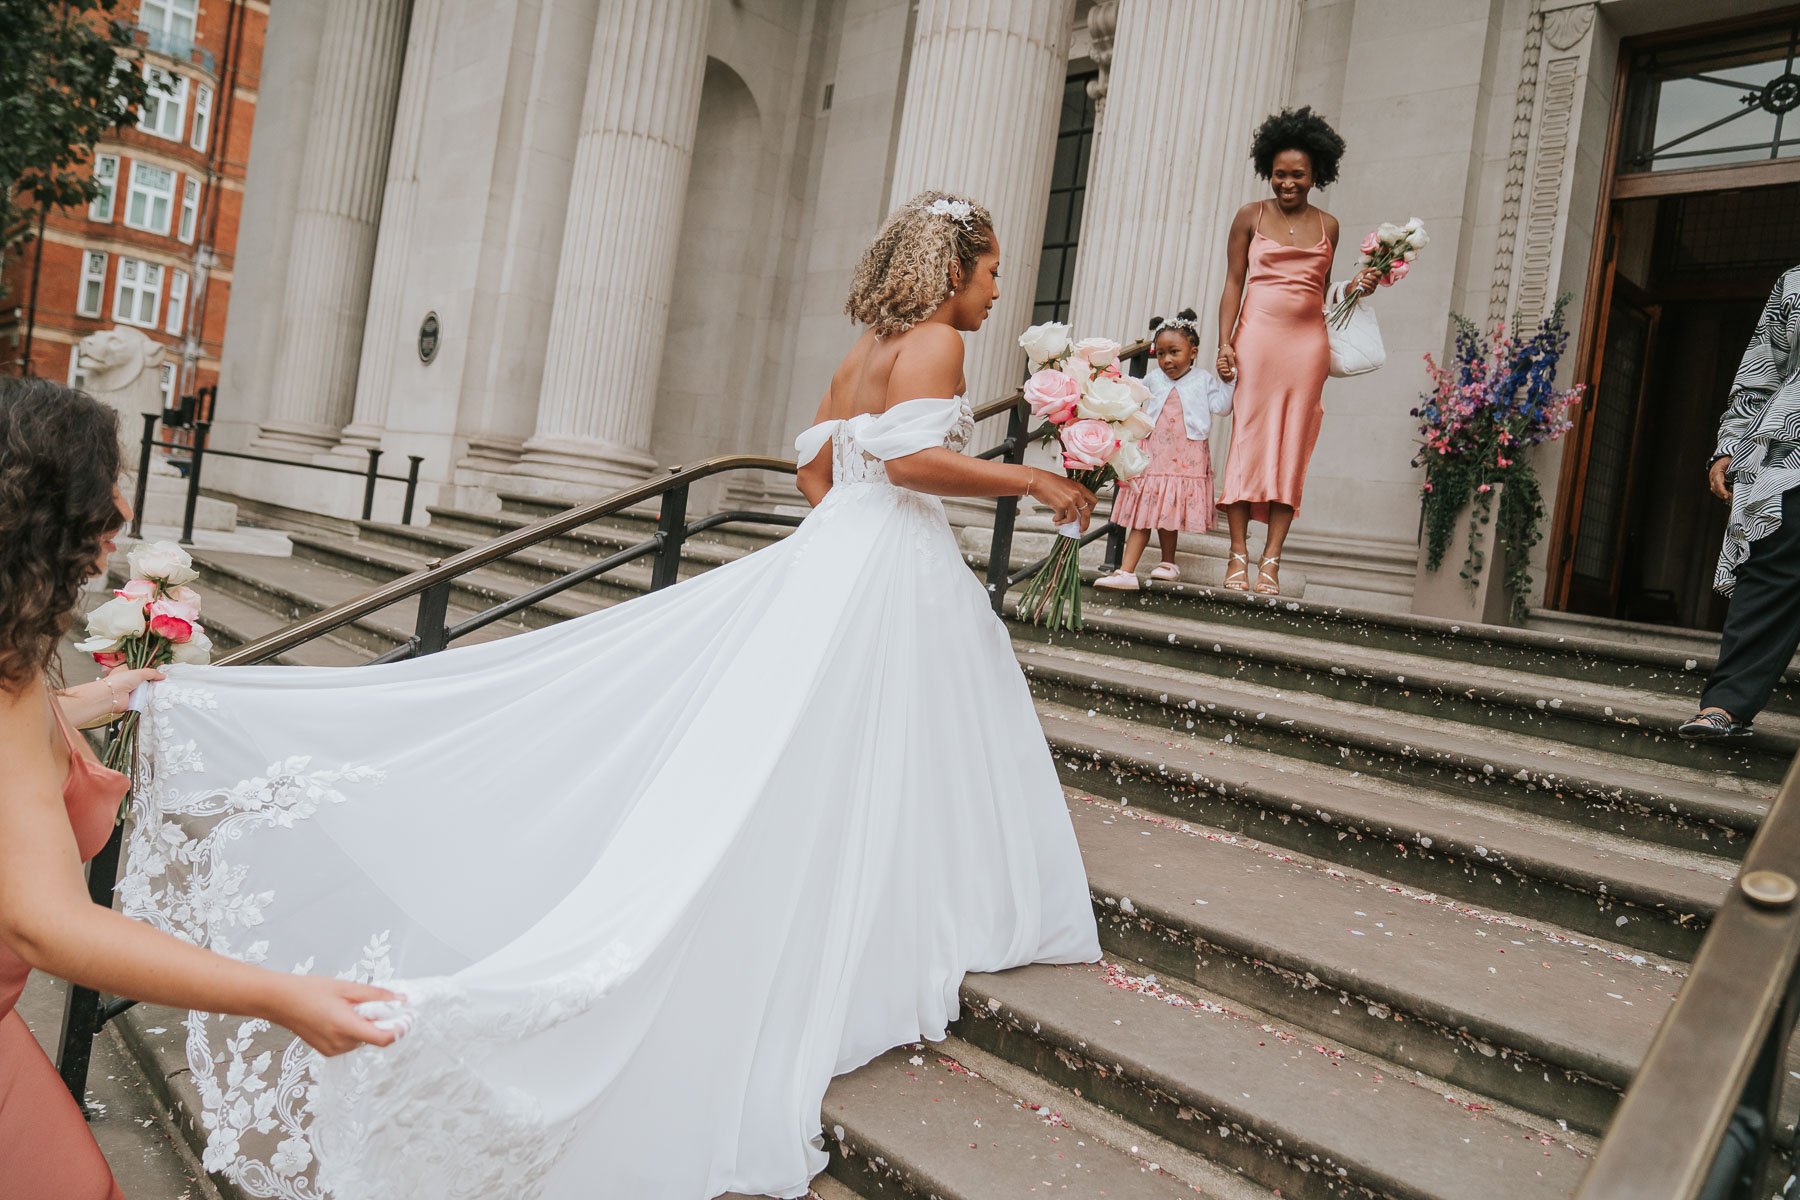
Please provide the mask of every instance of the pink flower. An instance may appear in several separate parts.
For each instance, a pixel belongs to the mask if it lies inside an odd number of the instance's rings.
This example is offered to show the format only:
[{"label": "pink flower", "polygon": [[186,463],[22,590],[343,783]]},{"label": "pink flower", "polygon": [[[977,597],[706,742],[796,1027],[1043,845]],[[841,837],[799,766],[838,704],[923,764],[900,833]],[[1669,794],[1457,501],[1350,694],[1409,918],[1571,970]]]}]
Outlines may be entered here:
[{"label": "pink flower", "polygon": [[1491,486],[1487,484],[1482,484],[1476,489],[1478,493],[1485,494],[1491,490]]},{"label": "pink flower", "polygon": [[166,590],[165,595],[170,599],[191,606],[197,616],[200,612],[202,606],[200,594],[193,589],[185,586],[179,586]]},{"label": "pink flower", "polygon": [[109,670],[116,667],[124,665],[126,658],[123,653],[108,651],[110,652],[97,652],[92,655],[95,662],[102,667]]},{"label": "pink flower", "polygon": [[1099,374],[1104,377],[1115,380],[1121,379],[1123,374],[1117,361],[1111,363],[1103,370]]},{"label": "pink flower", "polygon": [[193,635],[199,613],[195,606],[175,600],[164,599],[152,603],[148,610],[150,632],[175,644],[186,643]]},{"label": "pink flower", "polygon": [[1381,244],[1376,231],[1370,231],[1361,242],[1360,247],[1363,254],[1372,256]]},{"label": "pink flower", "polygon": [[1389,286],[1402,280],[1410,271],[1411,265],[1402,259],[1393,263],[1380,281],[1381,286]]},{"label": "pink flower", "polygon": [[1429,492],[1433,491],[1433,484],[1427,481],[1423,486],[1422,490],[1429,493]]},{"label": "pink flower", "polygon": [[137,601],[141,603],[148,604],[154,597],[156,589],[156,583],[146,579],[131,579],[122,587],[115,590],[114,595],[119,598]]},{"label": "pink flower", "polygon": [[1024,385],[1023,394],[1032,415],[1054,424],[1063,425],[1073,420],[1081,393],[1079,382],[1063,372],[1045,368],[1033,374]]},{"label": "pink flower", "polygon": [[1108,422],[1096,419],[1074,421],[1061,431],[1064,467],[1072,471],[1094,470],[1105,466],[1119,447],[1119,439]]}]

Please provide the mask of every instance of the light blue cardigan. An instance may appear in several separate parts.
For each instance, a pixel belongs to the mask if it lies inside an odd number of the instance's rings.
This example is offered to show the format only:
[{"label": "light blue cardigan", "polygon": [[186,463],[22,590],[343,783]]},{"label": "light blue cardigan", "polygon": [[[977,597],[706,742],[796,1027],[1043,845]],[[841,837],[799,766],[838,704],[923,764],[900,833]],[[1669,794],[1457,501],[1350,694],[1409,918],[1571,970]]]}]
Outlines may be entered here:
[{"label": "light blue cardigan", "polygon": [[1202,368],[1193,367],[1179,380],[1170,380],[1156,364],[1152,363],[1143,379],[1151,397],[1145,409],[1146,415],[1153,424],[1157,420],[1171,389],[1180,395],[1186,435],[1192,440],[1208,440],[1212,417],[1231,413],[1234,388]]}]

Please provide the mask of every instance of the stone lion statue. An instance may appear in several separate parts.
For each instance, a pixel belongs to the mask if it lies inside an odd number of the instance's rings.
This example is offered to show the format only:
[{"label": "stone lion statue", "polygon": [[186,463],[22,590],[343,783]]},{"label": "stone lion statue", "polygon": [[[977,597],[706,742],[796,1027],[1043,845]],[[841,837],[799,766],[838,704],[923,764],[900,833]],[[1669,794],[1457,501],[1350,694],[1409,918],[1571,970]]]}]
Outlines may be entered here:
[{"label": "stone lion statue", "polygon": [[[136,464],[143,425],[142,415],[163,411],[160,371],[166,348],[136,328],[117,326],[87,335],[77,344],[78,364],[85,380],[83,387],[90,394],[113,407],[121,417],[121,437],[127,464]],[[159,454],[152,456],[156,474],[174,473]]]}]

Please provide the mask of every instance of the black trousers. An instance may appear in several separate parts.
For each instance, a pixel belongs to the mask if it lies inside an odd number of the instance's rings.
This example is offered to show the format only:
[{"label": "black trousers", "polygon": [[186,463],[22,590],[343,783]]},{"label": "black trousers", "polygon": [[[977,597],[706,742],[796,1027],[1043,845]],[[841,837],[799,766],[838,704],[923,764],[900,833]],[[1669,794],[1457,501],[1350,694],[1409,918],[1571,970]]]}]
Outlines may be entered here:
[{"label": "black trousers", "polygon": [[1746,561],[1739,566],[1722,634],[1719,660],[1706,685],[1701,705],[1725,709],[1739,722],[1748,723],[1765,707],[1800,643],[1800,487],[1786,492],[1782,498],[1781,527],[1753,543]]}]

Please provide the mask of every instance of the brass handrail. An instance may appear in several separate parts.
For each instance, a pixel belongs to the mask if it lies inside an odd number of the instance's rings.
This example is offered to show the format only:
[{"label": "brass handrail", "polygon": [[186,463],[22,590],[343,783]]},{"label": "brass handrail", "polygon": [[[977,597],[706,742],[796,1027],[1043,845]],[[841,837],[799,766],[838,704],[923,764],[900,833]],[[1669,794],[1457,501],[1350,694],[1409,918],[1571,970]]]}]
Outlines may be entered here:
[{"label": "brass handrail", "polygon": [[[1702,1196],[1742,1196],[1734,1180],[1748,1171],[1752,1180],[1763,1175],[1786,1071],[1782,1064],[1794,1021],[1797,965],[1800,961],[1800,905],[1795,902],[1795,876],[1800,873],[1800,761],[1796,760],[1748,849],[1738,881],[1716,915],[1671,1012],[1662,1023],[1576,1194],[1576,1200],[1695,1200]],[[1740,1111],[1751,1113],[1753,1150],[1737,1144],[1738,1162],[1719,1164],[1728,1131]]]}]

